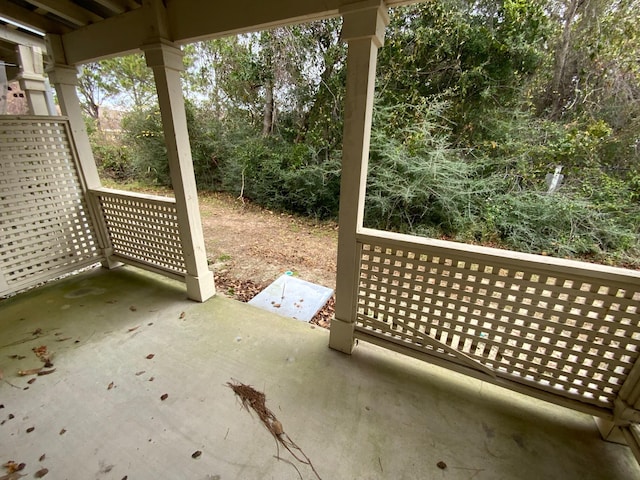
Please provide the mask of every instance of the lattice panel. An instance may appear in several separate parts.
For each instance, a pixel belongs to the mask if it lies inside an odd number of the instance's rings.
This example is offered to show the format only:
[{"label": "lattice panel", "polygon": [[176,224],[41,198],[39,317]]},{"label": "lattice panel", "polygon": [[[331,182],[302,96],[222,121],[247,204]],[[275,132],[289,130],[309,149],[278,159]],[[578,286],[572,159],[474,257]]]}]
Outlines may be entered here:
[{"label": "lattice panel", "polygon": [[186,274],[186,269],[178,225],[178,217],[174,200],[112,193],[101,191],[97,194],[103,213],[114,254],[154,267],[181,275]]},{"label": "lattice panel", "polygon": [[357,329],[421,351],[569,398],[609,408],[640,353],[640,288],[625,282],[584,276],[583,271],[532,263],[529,268],[496,263],[495,259],[478,255],[472,260],[456,251],[430,250],[422,245],[412,248],[396,246],[386,240],[362,244],[357,319]]},{"label": "lattice panel", "polygon": [[0,271],[4,277],[4,289],[0,288],[0,294],[14,291],[97,261],[99,254],[95,240],[95,234],[88,211],[74,156],[66,120],[53,117],[0,117]]}]

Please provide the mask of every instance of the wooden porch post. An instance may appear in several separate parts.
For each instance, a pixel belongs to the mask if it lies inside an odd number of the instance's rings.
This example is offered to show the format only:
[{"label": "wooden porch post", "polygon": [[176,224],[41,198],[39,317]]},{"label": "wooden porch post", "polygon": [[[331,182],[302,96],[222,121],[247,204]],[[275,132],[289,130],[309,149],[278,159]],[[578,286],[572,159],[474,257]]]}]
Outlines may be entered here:
[{"label": "wooden porch post", "polygon": [[156,85],[169,163],[171,179],[175,195],[180,233],[187,272],[186,279],[188,298],[202,302],[213,296],[215,292],[213,273],[208,269],[194,172],[187,126],[185,109],[180,76],[180,72],[184,69],[181,50],[169,41],[160,39],[155,42],[142,47],[146,57],[147,65],[152,68]]},{"label": "wooden porch post", "polygon": [[362,226],[374,96],[377,53],[383,43],[385,30],[389,20],[384,2],[378,0],[364,2],[346,7],[341,11],[343,18],[342,39],[348,42],[347,77],[344,117],[343,149],[340,198],[335,319],[332,320],[329,347],[350,354],[353,346],[359,272],[359,252],[355,234]]},{"label": "wooden porch post", "polygon": [[18,45],[17,49],[21,70],[17,78],[19,80],[20,88],[25,92],[30,115],[56,115],[49,110],[49,104],[47,100],[47,87],[44,75],[43,56],[40,47],[32,46]]},{"label": "wooden porch post", "polygon": [[[46,40],[48,53],[52,58],[54,64],[47,69],[48,76],[56,91],[58,101],[62,115],[68,118],[76,152],[83,185],[86,190],[101,188],[101,182],[91,147],[83,116],[80,102],[76,88],[78,83],[77,68],[67,64],[62,41],[59,35],[48,35]],[[123,264],[111,259],[112,251],[111,245],[107,234],[102,227],[101,219],[102,214],[91,201],[87,201],[90,215],[94,221],[97,236],[96,241],[103,256],[102,267],[110,269],[117,268]]]}]

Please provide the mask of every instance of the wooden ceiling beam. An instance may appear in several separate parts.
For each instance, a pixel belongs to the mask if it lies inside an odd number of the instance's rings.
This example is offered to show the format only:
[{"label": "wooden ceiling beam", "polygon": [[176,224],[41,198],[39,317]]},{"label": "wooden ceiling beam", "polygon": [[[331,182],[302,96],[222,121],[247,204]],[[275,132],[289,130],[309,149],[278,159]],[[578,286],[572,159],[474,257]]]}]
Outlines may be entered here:
[{"label": "wooden ceiling beam", "polygon": [[82,26],[103,20],[103,18],[96,14],[87,10],[68,0],[26,0],[31,4],[41,9],[51,13],[78,26]]},{"label": "wooden ceiling beam", "polygon": [[14,44],[19,44],[29,46],[37,46],[43,49],[45,48],[44,38],[40,38],[34,35],[27,34],[17,30],[8,26],[0,26],[0,40]]},{"label": "wooden ceiling beam", "polygon": [[[64,35],[62,39],[69,64],[79,64],[133,52],[159,35],[157,28],[153,23],[155,17],[152,5],[166,5],[166,16],[168,20],[169,40],[181,44],[209,38],[217,38],[225,36],[336,16],[344,9],[356,9],[380,5],[383,0],[273,0],[269,1],[237,0],[230,2],[219,2],[208,0],[146,0],[141,8],[124,12],[124,5],[114,0],[94,0],[108,8],[120,8],[121,14],[78,29]],[[384,0],[388,7],[420,2],[422,0]]]},{"label": "wooden ceiling beam", "polygon": [[148,41],[152,34],[149,17],[149,11],[143,8],[139,8],[78,29],[68,33],[61,38],[67,63],[71,65],[86,63],[115,56],[122,55],[138,51],[141,45]]},{"label": "wooden ceiling beam", "polygon": [[54,21],[27,9],[19,6],[6,0],[0,0],[0,17],[3,17],[22,25],[47,33],[64,34],[72,30],[63,24]]},{"label": "wooden ceiling beam", "polygon": [[123,3],[116,0],[94,0],[94,1],[115,14],[120,14],[125,12],[126,8]]}]

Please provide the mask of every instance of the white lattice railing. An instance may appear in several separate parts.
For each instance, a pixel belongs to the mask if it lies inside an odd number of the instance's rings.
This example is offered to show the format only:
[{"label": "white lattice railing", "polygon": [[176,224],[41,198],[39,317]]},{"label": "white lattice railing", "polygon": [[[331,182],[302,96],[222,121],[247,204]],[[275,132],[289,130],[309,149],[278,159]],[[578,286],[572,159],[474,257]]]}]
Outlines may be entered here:
[{"label": "white lattice railing", "polygon": [[178,216],[174,199],[172,198],[102,188],[89,191],[103,215],[104,227],[108,235],[113,259],[158,272],[183,280],[186,274],[186,269],[178,224]]},{"label": "white lattice railing", "polygon": [[36,284],[99,261],[101,257],[96,241],[96,235],[89,215],[67,120],[60,117],[27,117],[1,116],[0,124],[0,294],[7,294]]},{"label": "white lattice railing", "polygon": [[[357,236],[361,254],[355,336],[409,353],[428,356],[430,360],[551,401],[594,413],[612,412],[618,395],[640,354],[640,272],[396,234],[365,229]],[[638,390],[637,379],[629,379],[626,390]],[[634,398],[630,406],[640,408],[640,400]]]}]

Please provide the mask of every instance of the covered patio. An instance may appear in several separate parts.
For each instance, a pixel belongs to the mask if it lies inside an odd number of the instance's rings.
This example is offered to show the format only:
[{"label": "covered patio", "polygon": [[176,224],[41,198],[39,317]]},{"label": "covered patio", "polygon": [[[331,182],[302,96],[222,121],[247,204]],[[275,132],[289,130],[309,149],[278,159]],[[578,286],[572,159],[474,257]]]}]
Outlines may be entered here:
[{"label": "covered patio", "polygon": [[[21,68],[15,74],[25,91],[31,116],[0,116],[0,295],[7,296],[100,262],[106,269],[90,271],[0,302],[2,402],[8,414],[2,425],[2,451],[35,471],[40,462],[59,478],[111,477],[116,478],[313,478],[313,471],[278,453],[276,440],[242,408],[226,383],[235,379],[266,393],[267,404],[324,478],[640,478],[633,454],[640,457],[640,272],[402,235],[362,228],[377,52],[383,44],[389,8],[407,2],[396,0],[269,2],[240,1],[220,6],[205,1],[97,0],[58,2],[9,0],[0,5],[0,50],[6,63],[16,62]],[[348,48],[340,205],[336,312],[329,333],[214,296],[213,274],[207,264],[180,79],[183,43],[339,15],[343,18],[342,37]],[[76,90],[78,64],[141,50],[154,73],[175,197],[167,198],[103,188],[90,147]],[[23,375],[41,345],[55,353],[54,372]],[[61,116],[55,116],[47,97],[45,70],[56,89]],[[629,447],[601,441],[597,432],[609,440],[629,443]]]},{"label": "covered patio", "polygon": [[[1,305],[3,329],[0,362],[6,380],[0,386],[0,441],[3,463],[9,460],[27,464],[23,472],[30,477],[44,467],[50,471],[46,478],[73,479],[88,478],[299,479],[292,461],[306,480],[317,477],[280,447],[281,462],[274,438],[254,413],[247,412],[226,383],[234,380],[251,385],[266,395],[266,403],[282,424],[285,431],[307,455],[322,479],[442,478],[447,479],[637,479],[640,471],[628,447],[602,441],[590,416],[521,395],[361,342],[350,357],[327,348],[328,331],[218,296],[203,304],[188,301],[179,282],[129,267],[109,272],[98,268],[6,300]],[[43,366],[31,349],[47,346],[56,371],[47,375],[17,376],[15,372]]]}]

